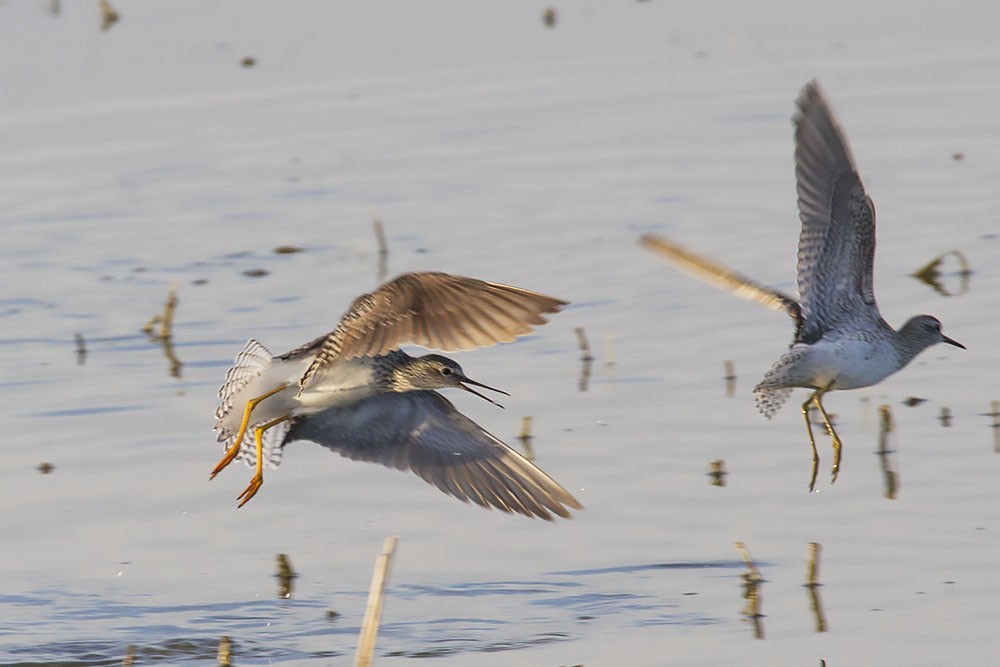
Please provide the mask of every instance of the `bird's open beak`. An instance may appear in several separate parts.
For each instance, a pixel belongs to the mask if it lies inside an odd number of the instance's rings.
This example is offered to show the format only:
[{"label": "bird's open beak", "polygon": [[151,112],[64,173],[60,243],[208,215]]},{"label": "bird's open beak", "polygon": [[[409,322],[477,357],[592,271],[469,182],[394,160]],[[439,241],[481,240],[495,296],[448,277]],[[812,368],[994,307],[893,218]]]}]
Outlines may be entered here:
[{"label": "bird's open beak", "polygon": [[489,402],[501,408],[505,408],[501,404],[497,403],[486,396],[474,390],[466,385],[474,385],[503,395],[510,396],[510,394],[502,390],[497,389],[463,376],[459,380],[461,388],[480,397]]},{"label": "bird's open beak", "polygon": [[951,345],[958,347],[962,349],[968,349],[964,345],[942,334],[942,341]]}]

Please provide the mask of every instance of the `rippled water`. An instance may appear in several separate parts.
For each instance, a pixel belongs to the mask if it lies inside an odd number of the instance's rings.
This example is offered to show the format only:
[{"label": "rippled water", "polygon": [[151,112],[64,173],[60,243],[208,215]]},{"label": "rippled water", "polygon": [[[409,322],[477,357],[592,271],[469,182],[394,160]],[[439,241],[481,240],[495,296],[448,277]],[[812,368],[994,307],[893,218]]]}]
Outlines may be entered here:
[{"label": "rippled water", "polygon": [[[992,610],[999,593],[996,431],[986,413],[997,396],[998,207],[1000,64],[993,4],[838,5],[760,8],[659,2],[558,7],[555,28],[543,26],[543,5],[433,3],[334,4],[150,2],[118,5],[122,20],[104,33],[90,3],[8,3],[0,7],[0,40],[17,58],[0,59],[6,92],[0,105],[0,278],[0,416],[6,425],[0,527],[0,663],[118,665],[131,644],[138,662],[213,664],[220,636],[232,637],[235,664],[350,664],[374,560],[385,535],[399,535],[378,646],[378,665],[424,656],[442,665],[688,664],[992,664],[1000,650]],[[249,506],[235,509],[250,472],[235,465],[209,484],[208,473],[220,455],[211,430],[216,390],[232,358],[250,335],[279,353],[330,329],[353,297],[378,283],[373,218],[386,226],[389,272],[441,270],[520,285],[574,302],[547,326],[513,344],[456,355],[470,376],[511,392],[505,412],[466,396],[450,396],[462,411],[513,445],[524,415],[532,415],[536,461],[587,506],[574,520],[549,524],[463,506],[410,475],[342,459],[311,443],[295,443]],[[968,351],[935,347],[877,387],[832,395],[825,401],[845,442],[843,472],[831,487],[825,438],[818,493],[807,494],[809,451],[794,401],[769,424],[756,414],[750,390],[791,340],[788,318],[702,286],[636,245],[641,232],[658,232],[787,292],[794,289],[795,208],[790,118],[798,89],[818,76],[838,111],[880,220],[875,291],[890,324],[930,311]],[[744,564],[733,545],[744,540],[761,571],[761,641],[744,617]],[[973,270],[965,291],[952,259],[944,267],[945,298],[908,274],[951,249],[965,254]],[[170,354],[140,329],[161,310],[171,287],[178,296]],[[805,580],[808,543],[822,543],[818,596],[827,627],[820,633]],[[287,600],[273,576],[277,553],[286,553],[299,575]],[[895,417],[888,460],[877,456],[881,404]],[[574,328],[584,327],[596,357],[585,384]],[[711,460],[725,460],[725,487],[712,486],[708,472]],[[884,465],[897,473],[895,499],[886,499]],[[727,396],[723,360],[735,367],[735,392]]]}]

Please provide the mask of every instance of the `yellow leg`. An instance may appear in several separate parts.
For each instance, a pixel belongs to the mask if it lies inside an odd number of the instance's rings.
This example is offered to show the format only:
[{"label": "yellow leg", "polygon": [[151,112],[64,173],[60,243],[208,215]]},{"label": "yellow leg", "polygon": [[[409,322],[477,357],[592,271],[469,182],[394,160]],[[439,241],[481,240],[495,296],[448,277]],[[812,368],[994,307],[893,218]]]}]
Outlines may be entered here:
[{"label": "yellow leg", "polygon": [[241,507],[249,501],[257,492],[263,483],[263,446],[262,437],[264,432],[270,428],[291,418],[291,415],[285,415],[255,428],[256,455],[256,473],[247,487],[236,500],[240,500],[238,507]]},{"label": "yellow leg", "polygon": [[821,393],[821,390],[816,390],[802,405],[802,412],[806,425],[812,451],[812,466],[811,477],[809,485],[809,491],[812,492],[815,488],[815,482],[817,477],[819,458],[809,417],[809,407],[815,400],[818,404],[818,397]]},{"label": "yellow leg", "polygon": [[239,452],[241,443],[247,430],[251,414],[253,410],[259,403],[273,395],[282,391],[288,387],[290,383],[282,383],[273,389],[262,395],[249,399],[246,404],[240,428],[233,443],[213,470],[210,475],[210,480],[212,479],[235,459]]},{"label": "yellow leg", "polygon": [[817,391],[815,395],[815,402],[821,413],[824,425],[829,435],[831,436],[834,456],[831,475],[831,484],[836,481],[840,469],[842,443],[831,422],[821,402],[821,397],[829,390],[827,389],[821,391]]}]

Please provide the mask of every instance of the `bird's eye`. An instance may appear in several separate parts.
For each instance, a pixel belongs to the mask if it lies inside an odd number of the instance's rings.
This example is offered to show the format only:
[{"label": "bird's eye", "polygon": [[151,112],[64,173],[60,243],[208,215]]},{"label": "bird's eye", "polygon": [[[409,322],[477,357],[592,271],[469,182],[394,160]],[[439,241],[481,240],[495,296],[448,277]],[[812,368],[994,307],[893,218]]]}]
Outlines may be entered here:
[{"label": "bird's eye", "polygon": [[446,376],[452,374],[452,369],[448,367],[444,367],[440,370],[441,374]]}]

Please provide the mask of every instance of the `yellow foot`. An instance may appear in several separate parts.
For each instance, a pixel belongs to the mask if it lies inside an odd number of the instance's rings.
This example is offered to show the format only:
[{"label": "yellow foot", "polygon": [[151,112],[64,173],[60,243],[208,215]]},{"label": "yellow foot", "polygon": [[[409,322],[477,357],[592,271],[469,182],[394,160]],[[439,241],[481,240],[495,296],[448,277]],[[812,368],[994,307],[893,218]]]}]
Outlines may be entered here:
[{"label": "yellow foot", "polygon": [[247,503],[256,494],[263,484],[263,479],[262,475],[258,473],[253,478],[245,490],[238,496],[237,500],[240,500],[238,507],[241,507]]},{"label": "yellow foot", "polygon": [[226,452],[224,456],[215,467],[210,474],[210,480],[213,479],[236,458],[239,452],[239,442],[235,442]]},{"label": "yellow foot", "polygon": [[841,458],[841,443],[838,437],[834,433],[832,445],[833,444],[834,457],[831,474],[831,484],[836,481],[840,470]]},{"label": "yellow foot", "polygon": [[818,466],[819,460],[817,456],[812,462],[811,476],[809,484],[809,491],[810,493],[815,491],[815,487],[818,471]]},{"label": "yellow foot", "polygon": [[[249,399],[246,403],[240,427],[237,432],[232,445],[226,452],[224,456],[210,474],[210,481],[234,460],[238,454],[250,421],[251,414],[258,404],[268,398],[286,389],[291,384],[286,382],[278,385],[262,395]],[[267,424],[264,428],[265,430],[275,423],[283,421],[286,417]],[[258,456],[260,456],[260,447],[258,443]]]}]

